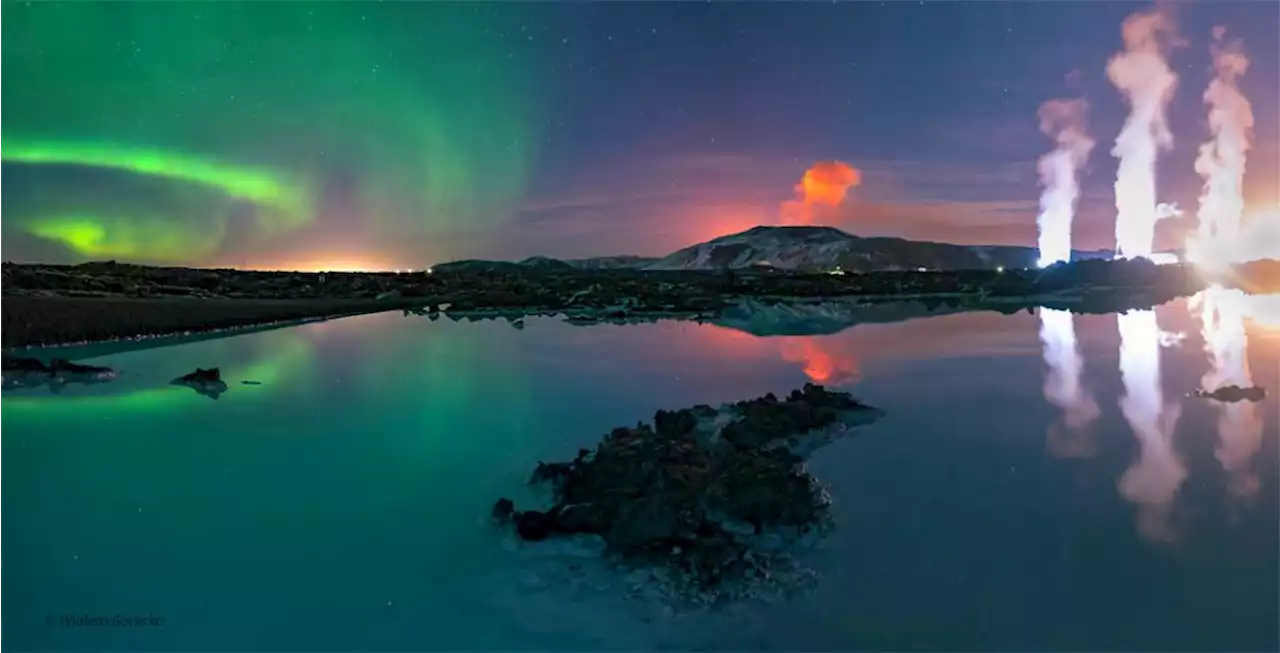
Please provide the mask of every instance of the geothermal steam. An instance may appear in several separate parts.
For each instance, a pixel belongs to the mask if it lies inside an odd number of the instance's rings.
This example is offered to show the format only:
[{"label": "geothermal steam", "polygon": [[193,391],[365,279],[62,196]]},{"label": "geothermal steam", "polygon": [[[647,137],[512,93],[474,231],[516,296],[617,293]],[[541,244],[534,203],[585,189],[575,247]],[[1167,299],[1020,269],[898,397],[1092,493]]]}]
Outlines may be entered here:
[{"label": "geothermal steam", "polygon": [[780,223],[785,226],[813,225],[821,221],[822,213],[838,207],[844,200],[849,189],[861,184],[861,173],[849,164],[839,161],[826,161],[815,163],[806,171],[801,181],[794,188],[796,196],[794,200],[783,202],[780,208]]},{"label": "geothermal steam", "polygon": [[1038,160],[1038,170],[1044,190],[1040,199],[1040,212],[1037,220],[1039,227],[1039,262],[1041,267],[1070,259],[1072,221],[1078,194],[1077,171],[1082,167],[1094,145],[1094,141],[1085,134],[1085,117],[1089,105],[1082,99],[1066,100],[1054,99],[1046,102],[1039,107],[1040,130],[1057,142],[1056,149]]},{"label": "geothermal steam", "polygon": [[1123,22],[1122,31],[1125,49],[1110,59],[1107,68],[1108,79],[1125,95],[1131,110],[1111,152],[1119,161],[1115,190],[1117,212],[1116,233],[1118,255],[1122,257],[1148,257],[1152,254],[1156,222],[1162,217],[1157,211],[1155,170],[1158,151],[1172,147],[1172,137],[1166,121],[1165,109],[1177,85],[1178,78],[1170,69],[1163,52],[1176,36],[1173,21],[1169,15],[1158,9],[1154,11],[1132,14]]},{"label": "geothermal steam", "polygon": [[1224,44],[1225,27],[1215,27],[1213,31],[1214,41],[1211,50],[1215,75],[1204,94],[1204,101],[1209,107],[1209,124],[1213,138],[1201,146],[1194,168],[1205,180],[1198,213],[1199,227],[1192,255],[1198,263],[1226,263],[1236,259],[1244,206],[1243,181],[1247,151],[1254,119],[1250,104],[1237,85],[1237,78],[1246,72],[1250,61],[1243,54],[1239,40]]}]

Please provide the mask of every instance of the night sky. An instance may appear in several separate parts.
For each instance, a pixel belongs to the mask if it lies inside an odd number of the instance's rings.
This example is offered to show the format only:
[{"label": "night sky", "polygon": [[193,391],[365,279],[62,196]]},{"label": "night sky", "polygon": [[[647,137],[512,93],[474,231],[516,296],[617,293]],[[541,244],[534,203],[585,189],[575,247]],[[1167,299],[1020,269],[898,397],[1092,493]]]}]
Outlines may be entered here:
[{"label": "night sky", "polygon": [[[1086,97],[1095,149],[1088,163],[1075,235],[1077,248],[1113,247],[1115,159],[1108,154],[1128,109],[1105,75],[1107,59],[1121,48],[1120,25],[1127,15],[1151,5],[1115,2],[602,3],[256,2],[3,3],[3,255],[6,260],[64,262],[92,259],[273,268],[412,268],[456,258],[662,254],[707,238],[778,221],[806,170],[819,161],[845,161],[859,170],[861,181],[822,221],[855,233],[970,243],[1036,243],[1037,159],[1053,147],[1038,130],[1037,107],[1050,98]],[[1280,202],[1280,2],[1185,2],[1172,7],[1185,44],[1170,55],[1180,83],[1168,113],[1175,146],[1159,163],[1159,196],[1194,213],[1202,181],[1192,168],[1198,145],[1209,138],[1202,95],[1211,77],[1209,47],[1213,26],[1225,26],[1253,62],[1240,84],[1257,117],[1246,179],[1248,211]],[[1161,246],[1177,245],[1187,221],[1162,222]]]}]

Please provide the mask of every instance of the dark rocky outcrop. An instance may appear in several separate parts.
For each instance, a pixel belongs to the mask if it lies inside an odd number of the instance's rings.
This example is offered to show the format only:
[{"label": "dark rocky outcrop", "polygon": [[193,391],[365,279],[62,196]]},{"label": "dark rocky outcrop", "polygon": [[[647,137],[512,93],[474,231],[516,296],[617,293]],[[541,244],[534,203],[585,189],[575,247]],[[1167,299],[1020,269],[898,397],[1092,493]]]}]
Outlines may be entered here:
[{"label": "dark rocky outcrop", "polygon": [[201,395],[217,400],[228,388],[227,384],[221,379],[220,369],[215,367],[207,369],[198,368],[194,371],[173,380],[171,384],[178,385],[191,388]]},{"label": "dark rocky outcrop", "polygon": [[1226,385],[1211,391],[1199,389],[1194,392],[1194,396],[1200,397],[1222,402],[1231,403],[1246,401],[1257,403],[1265,399],[1266,393],[1264,388],[1256,386],[1247,388],[1235,385]]},{"label": "dark rocky outcrop", "polygon": [[68,384],[94,384],[112,381],[117,377],[113,368],[75,363],[61,358],[53,359],[48,363],[36,358],[24,357],[4,357],[2,362],[3,372],[3,388],[32,388],[46,385],[56,392]]},{"label": "dark rocky outcrop", "polygon": [[765,577],[768,555],[758,549],[761,538],[791,542],[828,524],[828,498],[816,480],[803,468],[803,459],[816,447],[850,427],[879,419],[882,413],[844,394],[810,384],[781,400],[773,395],[716,408],[701,406],[674,411],[658,411],[652,424],[616,428],[593,450],[582,449],[571,462],[537,464],[529,483],[550,485],[553,503],[548,510],[517,511],[509,499],[500,499],[493,509],[494,518],[512,523],[521,539],[532,541],[577,534],[599,535],[609,552],[630,565],[668,568],[688,591],[728,596],[719,590],[751,577]]}]

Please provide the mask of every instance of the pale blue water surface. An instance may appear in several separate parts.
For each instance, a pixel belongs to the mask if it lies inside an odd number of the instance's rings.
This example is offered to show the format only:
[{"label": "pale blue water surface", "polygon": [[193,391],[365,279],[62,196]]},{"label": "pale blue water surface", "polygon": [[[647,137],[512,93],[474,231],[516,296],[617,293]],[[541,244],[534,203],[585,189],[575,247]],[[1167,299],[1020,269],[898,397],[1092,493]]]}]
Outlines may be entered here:
[{"label": "pale blue water surface", "polygon": [[[528,320],[526,328],[381,314],[86,358],[120,370],[114,384],[5,392],[3,399],[4,645],[13,650],[142,650],[737,649],[1276,650],[1280,545],[1277,448],[1280,333],[1273,307],[1225,293],[1118,317],[973,313],[856,326],[833,336],[760,338],[718,326],[687,323],[578,327],[547,319]],[[818,452],[809,467],[833,494],[836,529],[807,560],[822,576],[814,591],[795,601],[671,615],[623,597],[629,581],[594,558],[563,547],[522,546],[487,523],[487,511],[498,496],[526,497],[523,483],[537,461],[568,458],[615,426],[651,419],[653,411],[785,392],[811,379],[843,387],[888,412],[884,420]],[[1225,405],[1183,396],[1203,382],[1247,381],[1270,389],[1263,403]],[[197,367],[220,366],[231,388],[217,402],[166,382]],[[66,625],[63,615],[148,615],[164,621],[147,627]]]}]

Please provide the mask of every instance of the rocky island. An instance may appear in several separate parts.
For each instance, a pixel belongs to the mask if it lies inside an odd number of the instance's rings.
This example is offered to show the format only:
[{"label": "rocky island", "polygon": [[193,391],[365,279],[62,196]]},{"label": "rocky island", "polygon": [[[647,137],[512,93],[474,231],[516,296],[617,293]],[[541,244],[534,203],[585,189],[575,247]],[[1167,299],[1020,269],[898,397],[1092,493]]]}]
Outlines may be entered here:
[{"label": "rocky island", "polygon": [[499,524],[509,524],[524,541],[582,535],[603,538],[607,555],[626,566],[650,571],[668,598],[702,604],[732,600],[787,580],[786,570],[796,571],[787,549],[803,539],[821,534],[829,526],[827,494],[802,465],[812,451],[855,427],[876,421],[884,414],[844,393],[809,384],[781,400],[771,395],[714,408],[704,405],[673,411],[657,411],[652,424],[615,428],[593,451],[581,450],[573,461],[537,464],[529,483],[550,486],[552,505],[548,509],[517,511],[512,500],[498,499],[492,513]]}]

